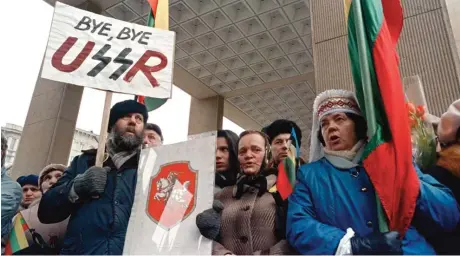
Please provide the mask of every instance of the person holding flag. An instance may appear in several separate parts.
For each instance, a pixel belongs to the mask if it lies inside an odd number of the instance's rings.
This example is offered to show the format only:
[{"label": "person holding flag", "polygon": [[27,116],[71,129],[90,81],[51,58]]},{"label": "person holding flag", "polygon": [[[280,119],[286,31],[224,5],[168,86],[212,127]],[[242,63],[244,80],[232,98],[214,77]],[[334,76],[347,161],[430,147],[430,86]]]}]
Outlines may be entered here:
[{"label": "person holding flag", "polygon": [[[277,167],[282,161],[288,157],[290,149],[290,145],[293,144],[294,148],[300,147],[302,136],[301,130],[300,129],[295,122],[289,120],[281,119],[276,120],[266,127],[265,126],[262,130],[269,138],[271,149],[272,156],[271,163],[271,167]],[[295,135],[296,139],[292,140]],[[295,134],[293,137],[293,129]]]},{"label": "person holding flag", "polygon": [[430,176],[424,175],[417,169],[420,185],[420,189],[416,204],[414,218],[411,225],[404,234],[392,230],[388,232],[379,232],[382,226],[378,214],[377,194],[366,170],[361,161],[367,142],[367,126],[357,102],[352,92],[340,90],[329,90],[318,95],[314,103],[314,115],[311,140],[310,163],[302,166],[297,176],[298,183],[289,199],[287,222],[287,239],[301,254],[431,254],[436,253],[417,230],[421,226],[428,227],[433,232],[454,229],[460,219],[460,214],[458,206],[450,191]]},{"label": "person holding flag", "polygon": [[351,92],[334,90],[324,92],[315,99],[314,106],[312,133],[319,136],[311,136],[310,163],[301,167],[295,189],[289,200],[287,227],[287,240],[303,254],[435,254],[433,248],[418,231],[423,228],[435,233],[454,229],[460,220],[459,208],[450,190],[428,175],[423,175],[413,162],[409,122],[405,109],[404,93],[398,66],[397,43],[403,24],[402,6],[399,0],[377,0],[373,1],[345,0],[345,8],[348,21],[348,43],[350,60],[356,95]]}]

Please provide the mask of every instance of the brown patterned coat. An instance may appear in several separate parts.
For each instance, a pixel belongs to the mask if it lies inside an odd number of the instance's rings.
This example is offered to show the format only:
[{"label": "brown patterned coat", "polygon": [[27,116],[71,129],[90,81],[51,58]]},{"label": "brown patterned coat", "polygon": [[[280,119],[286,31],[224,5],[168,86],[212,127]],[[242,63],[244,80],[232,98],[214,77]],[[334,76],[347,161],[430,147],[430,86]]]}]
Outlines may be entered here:
[{"label": "brown patterned coat", "polygon": [[[286,240],[280,240],[276,237],[275,230],[276,206],[274,198],[268,191],[264,193],[259,197],[257,196],[258,192],[257,188],[245,185],[243,195],[239,200],[234,197],[236,190],[236,186],[226,187],[221,191],[216,194],[215,199],[220,201],[224,204],[224,208],[222,212],[219,241],[214,243],[213,255],[238,254],[236,255],[269,254],[277,254],[281,255],[286,254],[292,254],[293,252]],[[269,189],[274,183],[276,179],[268,179]]]}]

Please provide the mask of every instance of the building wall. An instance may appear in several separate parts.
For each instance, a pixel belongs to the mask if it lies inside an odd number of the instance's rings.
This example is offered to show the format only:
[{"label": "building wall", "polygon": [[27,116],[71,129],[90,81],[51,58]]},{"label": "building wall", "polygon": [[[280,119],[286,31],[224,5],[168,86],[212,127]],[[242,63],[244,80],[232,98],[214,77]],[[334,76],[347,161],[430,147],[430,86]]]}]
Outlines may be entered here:
[{"label": "building wall", "polygon": [[[420,77],[427,99],[429,111],[437,116],[441,115],[454,100],[460,98],[460,78],[458,53],[454,45],[453,32],[448,19],[445,0],[404,0],[403,4],[404,16],[404,24],[398,47],[400,58],[400,69],[402,78],[416,75]],[[313,38],[313,46],[316,84],[316,93],[329,89],[354,89],[348,56],[347,39],[347,27],[345,22],[344,5],[343,1],[331,0],[311,0],[311,7]]]},{"label": "building wall", "polygon": [[16,151],[19,144],[20,139],[22,130],[22,128],[23,127],[12,124],[8,124],[4,125],[6,126],[1,128],[2,132],[7,140],[8,147],[7,150],[5,160],[5,166],[11,166],[13,163]]},{"label": "building wall", "polygon": [[458,0],[446,0],[446,8],[448,12],[449,22],[450,20],[450,25],[452,29],[456,48],[457,52],[460,57],[460,1]]},{"label": "building wall", "polygon": [[75,131],[71,149],[69,156],[69,160],[68,164],[70,165],[70,164],[74,157],[80,155],[82,150],[92,149],[96,149],[98,146],[98,136],[94,133],[79,129],[75,130]]},{"label": "building wall", "polygon": [[[98,135],[91,132],[79,129],[75,129],[70,155],[67,163],[62,163],[69,165],[72,159],[76,156],[81,154],[81,150],[89,149],[93,148],[97,148],[98,144]],[[8,142],[8,147],[7,154],[5,160],[5,166],[9,168],[14,162],[18,145],[21,138],[22,129],[24,127],[8,123],[3,127],[1,129],[4,135]],[[34,172],[38,172],[35,169]]]}]

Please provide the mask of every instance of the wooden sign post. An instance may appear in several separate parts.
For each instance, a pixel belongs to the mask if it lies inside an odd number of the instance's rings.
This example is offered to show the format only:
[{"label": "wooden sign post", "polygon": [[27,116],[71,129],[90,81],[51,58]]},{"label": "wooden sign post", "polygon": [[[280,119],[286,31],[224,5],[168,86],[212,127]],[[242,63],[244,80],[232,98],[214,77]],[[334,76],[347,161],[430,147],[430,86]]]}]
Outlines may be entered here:
[{"label": "wooden sign post", "polygon": [[107,137],[108,129],[108,125],[110,114],[110,110],[112,99],[113,92],[106,92],[103,113],[99,138],[98,149],[96,157],[96,161],[95,166],[102,167],[103,165],[105,152],[105,148]]}]

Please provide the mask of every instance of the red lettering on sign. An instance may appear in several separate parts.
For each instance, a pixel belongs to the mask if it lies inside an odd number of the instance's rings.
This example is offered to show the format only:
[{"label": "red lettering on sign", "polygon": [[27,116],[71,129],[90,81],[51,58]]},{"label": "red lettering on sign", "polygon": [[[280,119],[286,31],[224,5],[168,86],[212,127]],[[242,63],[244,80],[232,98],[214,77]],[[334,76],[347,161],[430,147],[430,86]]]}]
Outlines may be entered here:
[{"label": "red lettering on sign", "polygon": [[[162,70],[166,67],[168,62],[167,58],[164,54],[155,51],[147,50],[139,60],[135,64],[126,74],[123,80],[129,83],[137,73],[140,70],[147,78],[153,87],[159,86],[157,80],[153,77],[152,73]],[[147,61],[152,57],[156,57],[160,59],[160,64],[154,66],[150,66],[146,65]]]},{"label": "red lettering on sign", "polygon": [[60,71],[65,72],[72,72],[79,68],[83,62],[88,56],[94,47],[95,43],[91,41],[87,42],[84,48],[80,52],[74,60],[69,64],[63,64],[63,58],[67,53],[74,45],[78,39],[75,37],[68,37],[66,40],[59,48],[52,57],[52,66]]}]

